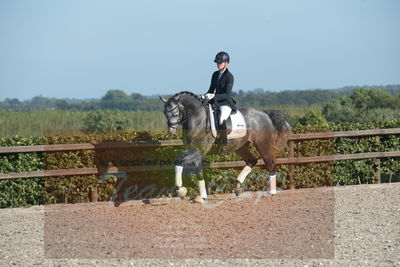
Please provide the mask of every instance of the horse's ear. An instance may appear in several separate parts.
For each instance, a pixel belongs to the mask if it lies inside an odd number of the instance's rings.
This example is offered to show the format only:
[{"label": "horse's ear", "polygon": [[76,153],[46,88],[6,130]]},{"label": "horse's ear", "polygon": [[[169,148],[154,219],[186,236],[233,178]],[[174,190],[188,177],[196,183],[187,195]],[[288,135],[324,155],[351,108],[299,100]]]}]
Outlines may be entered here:
[{"label": "horse's ear", "polygon": [[165,103],[167,103],[167,100],[166,100],[160,96],[159,95],[160,100]]}]

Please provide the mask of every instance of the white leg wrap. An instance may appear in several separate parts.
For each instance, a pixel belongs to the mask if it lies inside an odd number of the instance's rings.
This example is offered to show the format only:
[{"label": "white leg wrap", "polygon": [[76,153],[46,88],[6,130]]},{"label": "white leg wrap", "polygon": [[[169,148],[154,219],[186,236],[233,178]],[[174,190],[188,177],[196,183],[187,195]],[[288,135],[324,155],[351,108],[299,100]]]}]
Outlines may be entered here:
[{"label": "white leg wrap", "polygon": [[182,178],[183,166],[180,166],[176,165],[175,168],[175,186],[180,187],[182,186]]},{"label": "white leg wrap", "polygon": [[206,199],[207,199],[207,196],[205,184],[205,180],[199,180],[198,183],[199,190],[201,198]]},{"label": "white leg wrap", "polygon": [[248,174],[251,172],[252,168],[248,166],[245,166],[240,173],[237,178],[237,180],[241,183],[243,183]]},{"label": "white leg wrap", "polygon": [[273,195],[277,193],[276,186],[276,175],[270,175],[269,178],[270,189],[269,193]]}]

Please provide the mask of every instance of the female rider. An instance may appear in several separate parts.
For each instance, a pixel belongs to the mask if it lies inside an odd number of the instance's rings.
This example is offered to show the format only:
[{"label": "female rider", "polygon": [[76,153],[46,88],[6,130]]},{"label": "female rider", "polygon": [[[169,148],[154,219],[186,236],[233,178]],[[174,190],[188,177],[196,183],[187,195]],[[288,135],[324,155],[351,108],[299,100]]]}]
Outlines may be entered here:
[{"label": "female rider", "polygon": [[227,138],[227,134],[224,122],[229,116],[231,113],[231,111],[236,109],[236,101],[232,97],[232,89],[234,81],[234,77],[227,67],[230,61],[228,53],[221,51],[215,57],[214,61],[217,65],[218,70],[213,73],[212,75],[210,87],[207,93],[201,97],[211,101],[208,102],[215,104],[218,108],[219,112],[219,135],[220,143],[226,144]]}]

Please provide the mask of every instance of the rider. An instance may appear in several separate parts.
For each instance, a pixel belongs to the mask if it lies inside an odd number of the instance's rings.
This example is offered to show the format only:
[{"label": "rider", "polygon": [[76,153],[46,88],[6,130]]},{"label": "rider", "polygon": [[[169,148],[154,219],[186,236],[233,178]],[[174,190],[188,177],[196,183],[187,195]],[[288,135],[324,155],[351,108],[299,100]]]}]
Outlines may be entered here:
[{"label": "rider", "polygon": [[208,100],[217,106],[219,110],[219,135],[220,143],[226,144],[227,138],[226,125],[225,127],[224,121],[230,116],[232,109],[235,110],[236,108],[236,101],[232,97],[232,89],[234,81],[234,77],[227,67],[230,61],[228,53],[221,51],[215,57],[214,61],[217,65],[218,70],[213,73],[212,75],[210,87],[207,93],[202,97]]}]

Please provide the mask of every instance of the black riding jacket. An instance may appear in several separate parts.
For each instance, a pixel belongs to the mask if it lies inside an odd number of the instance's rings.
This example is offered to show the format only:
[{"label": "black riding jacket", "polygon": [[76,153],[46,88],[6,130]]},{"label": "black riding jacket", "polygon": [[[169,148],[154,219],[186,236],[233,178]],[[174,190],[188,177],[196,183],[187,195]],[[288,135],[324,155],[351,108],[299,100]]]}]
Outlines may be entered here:
[{"label": "black riding jacket", "polygon": [[231,72],[227,69],[226,69],[222,75],[220,79],[218,79],[219,75],[219,71],[215,71],[212,76],[211,81],[210,87],[207,93],[217,94],[216,95],[216,97],[211,100],[210,102],[219,105],[226,105],[230,106],[233,110],[237,109],[235,103],[236,105],[236,101],[232,98],[232,89],[234,81],[234,78]]}]

